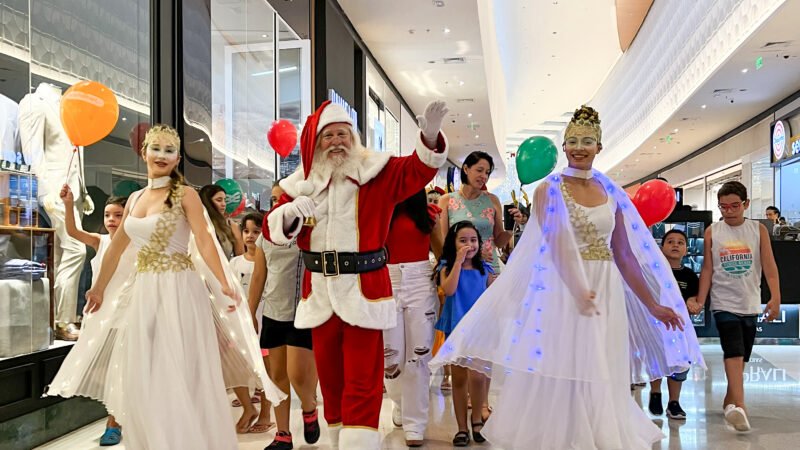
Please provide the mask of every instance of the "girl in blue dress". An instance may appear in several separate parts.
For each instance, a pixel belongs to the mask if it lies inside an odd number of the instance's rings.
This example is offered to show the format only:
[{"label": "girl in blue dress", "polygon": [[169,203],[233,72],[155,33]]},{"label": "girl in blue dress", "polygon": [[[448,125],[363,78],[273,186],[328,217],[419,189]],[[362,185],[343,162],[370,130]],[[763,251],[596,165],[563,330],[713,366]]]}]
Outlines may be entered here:
[{"label": "girl in blue dress", "polygon": [[[442,258],[439,270],[440,283],[446,296],[445,305],[435,327],[448,337],[458,323],[483,293],[494,278],[492,266],[483,261],[481,250],[483,241],[475,225],[468,221],[461,221],[450,227],[444,243]],[[460,447],[469,445],[470,437],[467,426],[468,400],[467,394],[477,404],[485,404],[488,396],[486,378],[484,374],[459,366],[452,366],[453,394],[453,404],[459,431],[453,439],[454,446]],[[484,427],[480,408],[473,408],[471,420],[472,430],[472,438],[477,442],[485,442],[479,431]]]}]

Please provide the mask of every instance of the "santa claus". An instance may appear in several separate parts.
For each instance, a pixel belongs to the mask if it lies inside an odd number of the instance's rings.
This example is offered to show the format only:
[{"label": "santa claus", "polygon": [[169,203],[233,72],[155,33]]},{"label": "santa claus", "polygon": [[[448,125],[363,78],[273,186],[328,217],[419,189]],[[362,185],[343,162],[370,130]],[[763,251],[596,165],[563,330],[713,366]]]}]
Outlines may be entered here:
[{"label": "santa claus", "polygon": [[382,331],[395,327],[397,314],[387,267],[387,257],[384,246],[395,205],[426,186],[447,159],[447,142],[440,130],[442,121],[448,110],[443,102],[437,100],[427,106],[423,115],[417,117],[420,129],[417,139],[417,151],[410,156],[398,157],[365,149],[361,144],[351,118],[341,106],[326,101],[307,121],[301,136],[302,168],[279,183],[285,193],[266,219],[265,237],[277,244],[287,244],[296,238],[306,268],[302,283],[302,299],[297,308],[295,323],[296,328],[312,328],[313,346],[325,406],[324,410],[333,448],[352,449],[379,449],[381,440],[378,428],[382,397],[383,365],[384,361]]}]

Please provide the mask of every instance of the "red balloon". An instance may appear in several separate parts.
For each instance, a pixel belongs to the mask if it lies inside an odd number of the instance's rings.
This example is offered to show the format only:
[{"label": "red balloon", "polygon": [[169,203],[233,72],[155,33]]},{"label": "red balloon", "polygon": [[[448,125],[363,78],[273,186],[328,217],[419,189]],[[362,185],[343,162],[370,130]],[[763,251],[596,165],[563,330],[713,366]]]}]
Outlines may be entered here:
[{"label": "red balloon", "polygon": [[144,141],[144,138],[147,132],[151,128],[150,124],[146,122],[141,122],[143,123],[139,123],[132,128],[129,134],[129,141],[133,150],[137,156],[141,157],[142,145]]},{"label": "red balloon", "polygon": [[634,196],[632,201],[643,220],[648,227],[665,220],[672,212],[676,205],[676,198],[674,189],[667,183],[662,180],[651,180],[644,183],[638,190]]},{"label": "red balloon", "polygon": [[298,137],[297,134],[297,130],[293,124],[287,120],[283,119],[273,122],[267,135],[269,143],[274,150],[282,157],[287,157],[296,146]]}]

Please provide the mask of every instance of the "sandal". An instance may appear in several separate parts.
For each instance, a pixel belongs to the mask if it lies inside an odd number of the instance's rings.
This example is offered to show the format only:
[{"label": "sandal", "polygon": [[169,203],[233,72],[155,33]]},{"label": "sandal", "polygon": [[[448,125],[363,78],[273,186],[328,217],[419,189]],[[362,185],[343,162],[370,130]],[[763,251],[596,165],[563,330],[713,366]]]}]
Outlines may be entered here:
[{"label": "sandal", "polygon": [[260,424],[256,422],[248,429],[247,433],[251,433],[256,434],[265,433],[275,427],[276,425],[273,421],[266,424]]},{"label": "sandal", "polygon": [[440,390],[443,391],[447,392],[452,391],[452,385],[450,380],[449,377],[444,377],[440,386]]},{"label": "sandal", "polygon": [[490,406],[486,406],[484,409],[488,414],[484,416],[482,410],[482,420],[484,423],[490,418],[492,413],[493,413],[493,408]]},{"label": "sandal", "polygon": [[454,437],[452,442],[454,447],[465,447],[469,445],[470,441],[470,437],[468,432],[464,431],[459,431]]},{"label": "sandal", "polygon": [[[472,423],[472,436],[473,440],[477,443],[481,443],[486,442],[486,439],[482,436],[481,431],[484,425],[484,422],[480,422],[476,423]],[[480,430],[476,431],[475,428],[480,426]]]}]

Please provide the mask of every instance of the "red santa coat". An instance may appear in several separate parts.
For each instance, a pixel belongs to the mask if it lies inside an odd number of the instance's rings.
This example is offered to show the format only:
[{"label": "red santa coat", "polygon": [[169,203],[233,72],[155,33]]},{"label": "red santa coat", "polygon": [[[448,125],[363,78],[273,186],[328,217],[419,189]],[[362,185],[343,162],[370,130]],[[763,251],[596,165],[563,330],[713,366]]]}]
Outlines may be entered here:
[{"label": "red santa coat", "polygon": [[[313,184],[313,191],[309,196],[316,205],[316,227],[302,227],[297,238],[297,246],[304,251],[372,252],[384,247],[394,209],[397,204],[425,187],[433,178],[446,160],[448,151],[446,138],[440,132],[436,150],[429,150],[418,135],[417,152],[407,157],[393,157],[388,154],[365,150],[363,155],[355,154],[349,157],[360,159],[357,174],[342,181],[332,181],[313,171],[307,180]],[[297,309],[295,323],[296,328],[313,328],[325,323],[335,312],[345,323],[364,328],[382,330],[396,327],[396,306],[392,291],[388,270],[385,266],[379,270],[357,274],[341,274],[334,278],[306,270],[302,285],[302,298]],[[277,244],[289,244],[297,230],[284,234],[284,205],[300,195],[304,172],[300,169],[279,183],[285,194],[265,219],[264,233],[266,238]]]}]

